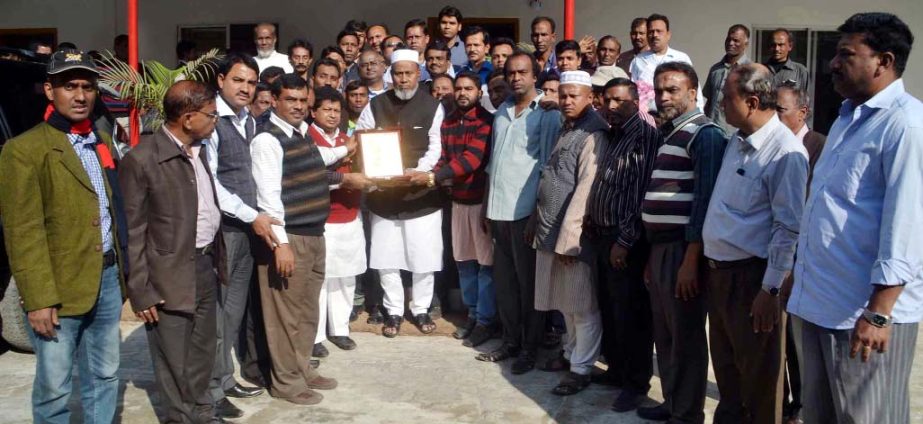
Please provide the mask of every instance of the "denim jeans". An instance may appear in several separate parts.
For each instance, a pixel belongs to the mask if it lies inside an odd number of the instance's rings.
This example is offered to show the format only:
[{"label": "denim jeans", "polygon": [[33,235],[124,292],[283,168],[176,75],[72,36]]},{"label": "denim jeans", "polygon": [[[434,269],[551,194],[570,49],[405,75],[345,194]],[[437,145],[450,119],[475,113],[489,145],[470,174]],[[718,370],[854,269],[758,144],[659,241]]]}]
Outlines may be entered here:
[{"label": "denim jeans", "polygon": [[120,341],[119,328],[122,300],[117,265],[103,269],[97,301],[93,308],[84,315],[60,317],[56,338],[49,339],[38,336],[29,326],[29,332],[36,356],[36,372],[32,396],[34,423],[70,423],[70,412],[67,407],[71,392],[71,377],[75,359],[79,370],[81,401],[84,414],[82,421],[86,423],[111,423],[114,417],[118,395],[118,377]]},{"label": "denim jeans", "polygon": [[475,318],[480,325],[491,325],[494,321],[496,310],[496,297],[493,284],[492,267],[480,265],[476,260],[456,262],[459,276],[459,282],[464,303],[469,309],[469,317]]}]

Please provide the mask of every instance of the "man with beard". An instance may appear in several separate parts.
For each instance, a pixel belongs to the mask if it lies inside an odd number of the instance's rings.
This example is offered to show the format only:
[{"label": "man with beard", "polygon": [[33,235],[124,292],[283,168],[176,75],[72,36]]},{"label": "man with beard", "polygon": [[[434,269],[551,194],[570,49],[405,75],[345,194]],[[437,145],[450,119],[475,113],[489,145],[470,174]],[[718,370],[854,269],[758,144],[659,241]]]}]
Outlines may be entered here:
[{"label": "man with beard", "polygon": [[271,66],[276,66],[282,68],[287,73],[293,73],[293,68],[287,55],[275,51],[277,40],[275,24],[267,23],[260,23],[254,27],[254,40],[256,45],[257,55],[254,59],[256,60],[260,72]]},{"label": "man with beard", "polygon": [[791,60],[790,55],[794,46],[794,42],[792,33],[786,29],[781,28],[773,31],[770,46],[770,57],[764,64],[768,67],[773,74],[773,84],[775,88],[783,83],[788,82],[796,84],[801,89],[807,91],[810,87],[810,73],[804,65]]},{"label": "man with beard", "polygon": [[306,81],[310,81],[310,76],[309,72],[313,61],[314,49],[311,43],[302,39],[296,39],[289,44],[288,51],[288,56],[295,73]]},{"label": "man with beard", "polygon": [[531,40],[535,48],[534,56],[539,64],[541,73],[545,73],[557,70],[557,62],[555,57],[556,27],[554,20],[548,17],[540,16],[532,20],[531,27]]},{"label": "man with beard", "polygon": [[722,60],[712,66],[709,71],[708,77],[703,90],[703,94],[707,99],[704,111],[707,117],[711,119],[714,123],[721,126],[729,133],[736,130],[725,121],[723,108],[721,106],[721,101],[723,97],[723,87],[730,71],[734,66],[747,64],[752,62],[746,54],[749,44],[750,30],[742,24],[734,24],[728,30],[725,42],[725,49],[726,53]]},{"label": "man with beard", "polygon": [[455,79],[454,96],[455,109],[446,115],[441,127],[442,154],[432,173],[417,172],[410,180],[417,185],[426,185],[431,178],[441,187],[451,187],[451,235],[453,256],[456,262],[463,301],[468,308],[468,322],[454,333],[455,338],[464,340],[463,345],[473,348],[489,340],[494,331],[496,309],[492,275],[493,253],[492,241],[488,229],[484,224],[482,203],[487,180],[485,169],[489,155],[490,136],[493,116],[479,104],[481,93],[479,78],[475,73],[463,72]]},{"label": "man with beard", "polygon": [[[391,338],[398,336],[404,313],[404,291],[400,270],[406,270],[412,274],[413,296],[410,307],[415,323],[423,333],[428,334],[435,330],[435,325],[427,312],[433,299],[434,273],[442,269],[443,244],[442,239],[442,199],[435,187],[435,182],[430,176],[426,186],[381,187],[367,196],[371,219],[371,239],[370,268],[378,270],[382,287],[385,292],[383,304],[388,313],[382,331],[384,336]],[[401,48],[393,53],[391,71],[394,84],[393,89],[372,99],[359,118],[356,130],[399,127],[401,132],[401,156],[406,175],[431,171],[440,157],[441,145],[440,127],[443,121],[444,111],[437,101],[424,90],[419,90],[419,51]]]},{"label": "man with beard", "polygon": [[381,45],[384,40],[389,34],[388,28],[382,24],[374,24],[369,27],[366,32],[366,45],[381,52]]},{"label": "man with beard", "polygon": [[643,17],[638,17],[633,20],[631,24],[630,39],[633,48],[620,54],[615,64],[622,69],[628,74],[630,74],[630,65],[634,58],[638,55],[649,50],[647,34],[647,19]]},{"label": "man with beard", "polygon": [[704,273],[702,230],[710,198],[720,167],[727,139],[722,129],[707,119],[696,106],[698,78],[691,65],[680,62],[668,62],[657,67],[654,77],[655,98],[664,141],[658,152],[650,182],[642,206],[642,219],[647,237],[651,244],[645,280],[650,296],[658,365],[661,376],[664,403],[654,407],[639,407],[637,413],[642,418],[662,421],[703,422],[708,366],[708,347],[705,330],[706,302],[703,283]]},{"label": "man with beard", "polygon": [[550,155],[558,136],[562,121],[560,112],[552,109],[547,110],[539,105],[544,95],[535,88],[540,67],[533,55],[518,51],[508,58],[505,68],[506,77],[514,95],[499,106],[495,116],[492,138],[492,155],[488,165],[487,217],[490,221],[494,244],[494,274],[498,311],[503,327],[503,345],[492,351],[479,354],[477,360],[495,362],[516,358],[511,368],[513,374],[523,374],[534,369],[538,349],[542,341],[546,315],[535,310],[535,251],[532,247],[532,241],[523,237],[530,217],[535,211],[536,198],[541,170]]},{"label": "man with beard", "polygon": [[437,17],[439,28],[440,41],[444,42],[451,52],[452,62],[452,66],[463,67],[469,62],[466,53],[466,44],[459,36],[463,28],[462,23],[463,17],[461,12],[453,6],[445,6],[439,13]]},{"label": "man with beard", "polygon": [[593,380],[604,384],[622,387],[622,391],[611,407],[614,411],[623,412],[635,409],[648,393],[653,370],[653,335],[650,300],[643,276],[649,253],[649,248],[641,218],[641,207],[651,176],[657,152],[663,141],[660,132],[645,120],[638,108],[639,98],[636,85],[624,77],[611,79],[603,88],[603,110],[610,125],[608,148],[601,153],[597,177],[590,195],[588,206],[588,232],[595,245],[595,260],[593,264],[599,283],[598,288],[603,330],[602,337],[602,351],[609,364],[608,371]]},{"label": "man with beard", "polygon": [[560,134],[542,170],[538,188],[536,207],[525,233],[536,250],[535,289],[535,309],[539,311],[559,311],[563,315],[568,335],[561,355],[540,368],[546,371],[568,371],[553,390],[553,394],[564,396],[577,394],[590,384],[590,374],[599,355],[602,331],[599,308],[596,292],[596,277],[591,264],[594,260],[588,239],[583,233],[587,202],[596,174],[598,153],[607,149],[606,131],[609,124],[592,109],[592,87],[589,74],[584,71],[566,71],[561,73],[559,104],[565,120]]},{"label": "man with beard", "polygon": [[384,58],[381,53],[373,49],[366,49],[361,53],[357,62],[360,80],[368,89],[368,97],[371,99],[383,93],[391,87],[383,80],[383,76],[386,66]]}]

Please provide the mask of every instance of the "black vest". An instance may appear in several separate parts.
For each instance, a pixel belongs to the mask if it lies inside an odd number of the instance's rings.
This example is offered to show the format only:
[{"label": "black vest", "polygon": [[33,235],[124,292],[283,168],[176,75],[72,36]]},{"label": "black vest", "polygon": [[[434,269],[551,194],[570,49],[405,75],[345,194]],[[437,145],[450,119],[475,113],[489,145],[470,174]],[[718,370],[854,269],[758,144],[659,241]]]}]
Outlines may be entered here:
[{"label": "black vest", "polygon": [[[221,185],[231,193],[237,195],[247,206],[256,209],[257,205],[257,191],[255,182],[252,175],[252,163],[250,153],[250,144],[255,134],[255,124],[253,118],[248,116],[245,124],[246,138],[242,137],[228,115],[218,118],[215,129],[219,139],[217,160],[218,164],[216,176]],[[249,230],[251,225],[234,218],[223,216],[222,221],[222,230]]]},{"label": "black vest", "polygon": [[[400,128],[401,132],[401,155],[404,169],[415,168],[428,149],[429,145],[429,133],[439,102],[422,89],[418,89],[415,95],[409,100],[401,100],[390,90],[372,99],[370,105],[377,127],[384,129]],[[417,187],[391,188],[372,192],[367,196],[369,210],[386,219],[399,220],[417,218],[434,212],[442,207],[443,199],[437,188]]]},{"label": "black vest", "polygon": [[284,206],[285,232],[305,236],[321,236],[324,232],[324,227],[330,211],[330,200],[327,173],[323,158],[312,139],[303,137],[296,129],[289,138],[281,128],[269,121],[263,129],[276,138],[283,150],[281,192],[281,199]]}]

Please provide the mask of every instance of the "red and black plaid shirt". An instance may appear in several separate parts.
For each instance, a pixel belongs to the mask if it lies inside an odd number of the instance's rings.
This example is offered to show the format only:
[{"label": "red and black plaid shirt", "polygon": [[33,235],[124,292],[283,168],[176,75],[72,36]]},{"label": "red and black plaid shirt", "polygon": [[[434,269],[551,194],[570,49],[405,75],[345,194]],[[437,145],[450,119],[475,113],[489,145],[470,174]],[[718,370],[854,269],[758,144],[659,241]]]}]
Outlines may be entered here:
[{"label": "red and black plaid shirt", "polygon": [[441,127],[442,151],[440,158],[434,169],[436,182],[440,184],[451,181],[453,201],[465,204],[477,204],[482,202],[487,180],[485,169],[489,156],[493,115],[478,105],[466,112],[457,109],[444,119]]}]

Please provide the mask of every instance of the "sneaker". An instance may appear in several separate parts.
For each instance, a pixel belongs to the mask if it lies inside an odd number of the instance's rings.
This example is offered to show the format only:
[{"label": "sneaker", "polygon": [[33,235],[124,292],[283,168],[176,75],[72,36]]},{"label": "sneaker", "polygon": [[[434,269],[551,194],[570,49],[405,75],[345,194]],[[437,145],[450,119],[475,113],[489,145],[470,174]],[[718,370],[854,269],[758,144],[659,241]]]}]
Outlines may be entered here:
[{"label": "sneaker", "polygon": [[312,355],[312,357],[323,358],[327,357],[329,354],[329,350],[321,343],[316,343],[313,348]]},{"label": "sneaker", "polygon": [[490,326],[486,326],[478,323],[463,342],[463,346],[470,347],[476,347],[486,342],[492,338],[493,330]]},{"label": "sneaker", "polygon": [[464,339],[468,338],[472,331],[475,327],[477,323],[474,318],[469,317],[464,325],[457,327],[456,331],[452,334],[455,339]]}]

